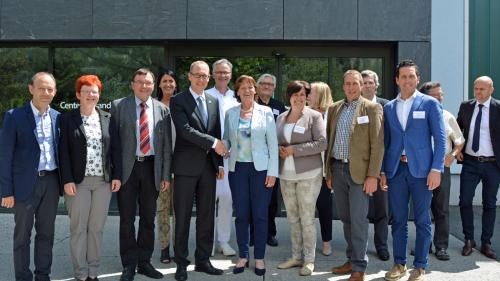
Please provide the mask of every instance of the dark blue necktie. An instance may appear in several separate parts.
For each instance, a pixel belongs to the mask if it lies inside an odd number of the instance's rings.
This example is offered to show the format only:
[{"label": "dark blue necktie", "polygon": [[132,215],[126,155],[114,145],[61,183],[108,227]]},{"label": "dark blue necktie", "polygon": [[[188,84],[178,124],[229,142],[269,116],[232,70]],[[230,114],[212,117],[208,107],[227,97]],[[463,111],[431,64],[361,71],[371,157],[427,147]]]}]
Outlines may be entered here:
[{"label": "dark blue necktie", "polygon": [[476,152],[479,150],[479,144],[480,130],[482,115],[482,108],[485,106],[482,104],[478,104],[479,109],[478,113],[476,117],[474,131],[473,133],[472,148],[473,151]]}]

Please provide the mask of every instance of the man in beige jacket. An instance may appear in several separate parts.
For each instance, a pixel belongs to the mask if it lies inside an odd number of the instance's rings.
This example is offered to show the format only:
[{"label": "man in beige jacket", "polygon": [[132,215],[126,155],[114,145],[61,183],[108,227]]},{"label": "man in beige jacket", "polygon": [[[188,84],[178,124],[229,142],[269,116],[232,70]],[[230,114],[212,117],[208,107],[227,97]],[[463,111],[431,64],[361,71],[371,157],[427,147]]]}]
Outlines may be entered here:
[{"label": "man in beige jacket", "polygon": [[368,221],[367,217],[369,204],[369,197],[377,188],[377,180],[380,173],[384,150],[383,137],[383,113],[382,108],[379,104],[373,103],[361,97],[361,90],[363,82],[361,74],[355,70],[348,70],[344,75],[343,88],[346,98],[335,103],[328,110],[327,130],[328,146],[325,158],[326,179],[327,183],[335,191],[335,200],[338,214],[344,226],[344,234],[347,244],[346,255],[348,260],[344,265],[332,268],[332,273],[343,274],[351,273],[350,281],[364,280],[364,276],[368,261],[366,253],[368,237]]}]

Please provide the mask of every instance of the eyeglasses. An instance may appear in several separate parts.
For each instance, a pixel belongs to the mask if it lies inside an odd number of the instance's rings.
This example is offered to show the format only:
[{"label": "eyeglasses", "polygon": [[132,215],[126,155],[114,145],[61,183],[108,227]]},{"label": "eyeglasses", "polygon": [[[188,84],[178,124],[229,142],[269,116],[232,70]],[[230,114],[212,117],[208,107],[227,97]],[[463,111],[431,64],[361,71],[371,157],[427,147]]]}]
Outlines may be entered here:
[{"label": "eyeglasses", "polygon": [[154,82],[148,81],[146,81],[134,80],[133,83],[138,84],[136,85],[150,87],[154,85]]},{"label": "eyeglasses", "polygon": [[231,72],[221,71],[216,71],[215,74],[218,75],[231,75]]},{"label": "eyeglasses", "polygon": [[197,73],[191,73],[190,71],[190,73],[194,78],[199,79],[208,80],[210,77],[210,75],[203,74]]},{"label": "eyeglasses", "polygon": [[91,90],[83,90],[85,91],[80,91],[81,94],[93,94],[97,95],[100,94],[99,91]]},{"label": "eyeglasses", "polygon": [[265,82],[262,82],[258,84],[260,85],[269,87],[273,87],[276,86],[272,83]]}]

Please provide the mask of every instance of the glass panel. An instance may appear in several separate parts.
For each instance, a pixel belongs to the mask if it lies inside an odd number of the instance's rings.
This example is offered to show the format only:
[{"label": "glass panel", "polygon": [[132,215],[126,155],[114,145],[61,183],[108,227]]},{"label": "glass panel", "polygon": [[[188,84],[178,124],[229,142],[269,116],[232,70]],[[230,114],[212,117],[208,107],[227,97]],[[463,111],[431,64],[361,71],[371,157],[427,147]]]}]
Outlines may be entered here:
[{"label": "glass panel", "polygon": [[281,95],[274,95],[278,98],[284,102],[285,98],[285,94],[288,83],[294,80],[302,80],[306,81],[310,83],[320,81],[328,83],[328,58],[296,58],[284,58],[282,61],[282,72]]},{"label": "glass panel", "polygon": [[112,100],[127,96],[132,93],[130,85],[132,75],[138,68],[147,67],[156,74],[163,63],[163,48],[155,46],[135,46],[131,47],[120,47],[104,48],[100,47],[92,48],[55,48],[55,74],[58,85],[58,95],[56,96],[54,104],[57,109],[63,110],[70,110],[78,103],[75,94],[74,86],[77,78],[82,75],[87,74],[94,74],[98,76],[103,84],[102,94],[99,103],[103,109],[108,110]]},{"label": "glass panel", "polygon": [[[260,75],[264,73],[274,73],[275,65],[275,59],[271,58],[240,57],[226,57],[233,65],[232,81],[230,82],[229,86],[232,90],[234,82],[239,76],[244,74],[252,76],[256,81]],[[212,64],[221,57],[176,57],[175,62],[175,68],[179,81],[181,91],[187,90],[189,83],[187,76],[191,63],[197,60],[201,60],[205,61],[209,64],[211,73],[212,71]],[[213,87],[214,83],[213,77],[211,77],[207,88]]]},{"label": "glass panel", "polygon": [[332,94],[334,101],[344,98],[344,94],[342,88],[343,80],[343,76],[344,72],[350,69],[355,69],[360,71],[364,70],[369,69],[377,73],[379,77],[379,83],[378,94],[383,97],[384,95],[383,83],[382,82],[384,78],[383,67],[383,58],[333,58],[332,75],[332,85],[330,85],[332,89]]},{"label": "glass panel", "polygon": [[32,76],[37,72],[42,71],[47,71],[48,61],[48,48],[0,48],[0,126],[3,126],[3,117],[6,111],[12,108],[19,107],[31,99],[28,89],[28,85]]}]

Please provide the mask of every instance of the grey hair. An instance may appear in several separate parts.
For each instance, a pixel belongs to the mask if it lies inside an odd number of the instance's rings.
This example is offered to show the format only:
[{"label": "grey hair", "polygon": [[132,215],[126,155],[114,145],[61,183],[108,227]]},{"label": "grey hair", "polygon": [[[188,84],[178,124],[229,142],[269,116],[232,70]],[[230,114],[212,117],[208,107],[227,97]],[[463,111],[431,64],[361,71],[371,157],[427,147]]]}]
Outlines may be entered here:
[{"label": "grey hair", "polygon": [[361,73],[361,74],[363,78],[368,77],[373,79],[377,88],[379,85],[379,81],[377,73],[371,70],[363,70]]},{"label": "grey hair", "polygon": [[56,81],[52,73],[46,72],[38,72],[34,74],[31,79],[30,85],[34,85],[35,81],[41,76],[45,75],[49,77],[50,77],[53,81],[55,85]]},{"label": "grey hair", "polygon": [[266,78],[271,78],[273,81],[273,83],[276,87],[276,80],[277,82],[276,76],[273,75],[268,73],[264,73],[266,74],[262,74],[259,78],[258,77],[257,84],[259,84]]},{"label": "grey hair", "polygon": [[214,72],[217,65],[225,64],[228,65],[232,73],[233,66],[232,63],[228,60],[224,58],[223,58],[221,59],[220,59],[216,61],[212,64],[212,71]]}]

